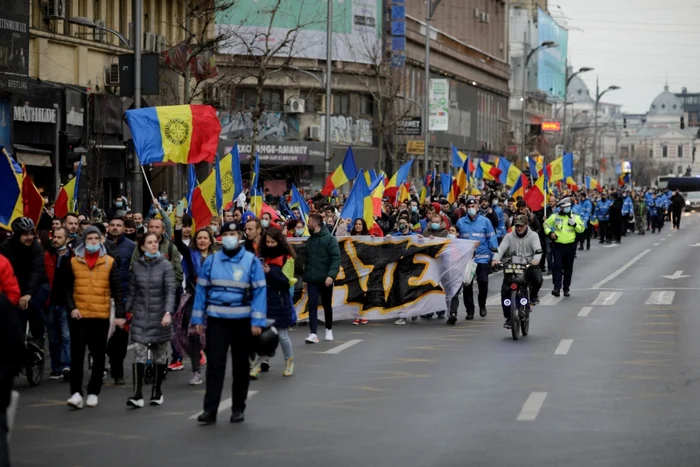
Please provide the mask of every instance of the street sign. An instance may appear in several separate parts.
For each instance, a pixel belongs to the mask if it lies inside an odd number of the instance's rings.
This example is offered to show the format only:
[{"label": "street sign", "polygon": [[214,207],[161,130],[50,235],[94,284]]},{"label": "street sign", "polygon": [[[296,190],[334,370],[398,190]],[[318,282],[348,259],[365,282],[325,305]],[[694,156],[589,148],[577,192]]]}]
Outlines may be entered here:
[{"label": "street sign", "polygon": [[425,145],[424,141],[420,140],[408,140],[406,147],[406,154],[419,155],[424,154],[425,149]]},{"label": "street sign", "polygon": [[552,131],[557,132],[561,130],[561,126],[559,122],[542,122],[541,127],[542,127],[542,131]]}]

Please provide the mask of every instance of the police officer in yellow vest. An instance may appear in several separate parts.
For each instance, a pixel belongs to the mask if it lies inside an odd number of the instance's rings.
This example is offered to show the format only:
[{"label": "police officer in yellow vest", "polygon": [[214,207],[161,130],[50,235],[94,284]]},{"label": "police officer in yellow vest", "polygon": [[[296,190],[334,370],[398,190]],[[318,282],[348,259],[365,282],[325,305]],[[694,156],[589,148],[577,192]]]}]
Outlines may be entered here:
[{"label": "police officer in yellow vest", "polygon": [[[551,215],[544,223],[544,231],[552,241],[552,250],[554,262],[553,271],[553,288],[552,295],[559,298],[562,284],[565,298],[570,296],[570,287],[572,276],[574,259],[576,254],[576,236],[585,230],[582,218],[578,215],[571,212],[571,200],[566,196],[557,203],[558,212]],[[563,273],[563,285],[562,282],[562,271]]]}]

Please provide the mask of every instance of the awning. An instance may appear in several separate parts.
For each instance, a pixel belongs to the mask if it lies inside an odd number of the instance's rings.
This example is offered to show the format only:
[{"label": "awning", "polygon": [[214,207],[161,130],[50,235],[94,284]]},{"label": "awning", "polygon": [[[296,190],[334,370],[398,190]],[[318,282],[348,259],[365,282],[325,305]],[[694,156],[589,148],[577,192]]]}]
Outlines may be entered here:
[{"label": "awning", "polygon": [[14,145],[16,159],[18,163],[30,166],[47,167],[52,167],[52,152],[48,150],[39,149],[19,144]]}]

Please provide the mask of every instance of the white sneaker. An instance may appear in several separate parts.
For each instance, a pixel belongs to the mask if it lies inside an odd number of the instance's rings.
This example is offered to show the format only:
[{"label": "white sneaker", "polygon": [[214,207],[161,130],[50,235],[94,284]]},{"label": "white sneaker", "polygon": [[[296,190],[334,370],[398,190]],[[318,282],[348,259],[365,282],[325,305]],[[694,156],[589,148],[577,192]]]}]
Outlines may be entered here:
[{"label": "white sneaker", "polygon": [[89,394],[87,397],[85,404],[88,407],[96,407],[98,404],[98,397],[97,395]]},{"label": "white sneaker", "polygon": [[83,397],[78,393],[74,393],[67,401],[67,405],[75,409],[82,409],[84,405]]},{"label": "white sneaker", "polygon": [[325,332],[325,341],[332,341],[334,340],[332,330],[326,329]]},{"label": "white sneaker", "polygon": [[312,344],[319,343],[319,340],[317,335],[312,333],[305,339],[305,342],[308,344]]},{"label": "white sneaker", "polygon": [[404,318],[399,318],[393,323],[396,325],[402,325],[406,324],[406,319]]}]

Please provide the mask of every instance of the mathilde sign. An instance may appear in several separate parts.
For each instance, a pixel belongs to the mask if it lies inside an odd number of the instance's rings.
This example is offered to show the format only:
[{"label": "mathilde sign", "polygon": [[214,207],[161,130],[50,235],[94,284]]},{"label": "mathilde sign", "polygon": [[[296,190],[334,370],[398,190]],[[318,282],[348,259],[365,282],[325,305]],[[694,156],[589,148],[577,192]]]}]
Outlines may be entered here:
[{"label": "mathilde sign", "polygon": [[16,121],[31,123],[56,123],[56,109],[31,107],[27,106],[14,106],[13,111],[13,120]]}]

